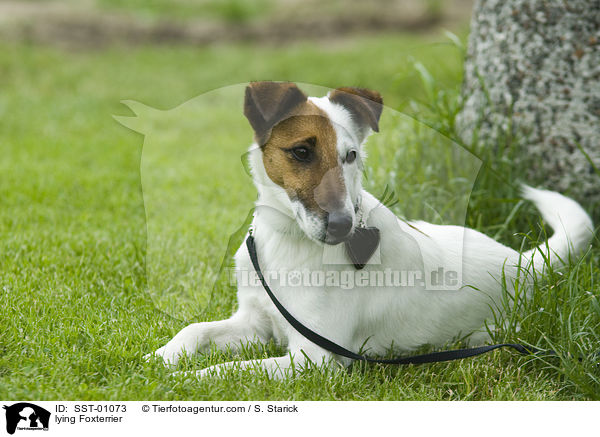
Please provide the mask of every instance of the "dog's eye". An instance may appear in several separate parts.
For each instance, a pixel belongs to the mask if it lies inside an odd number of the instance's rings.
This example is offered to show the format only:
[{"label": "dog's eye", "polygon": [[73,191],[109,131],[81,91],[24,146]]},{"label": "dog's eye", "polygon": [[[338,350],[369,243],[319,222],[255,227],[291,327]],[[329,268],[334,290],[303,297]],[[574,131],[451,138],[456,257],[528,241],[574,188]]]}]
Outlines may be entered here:
[{"label": "dog's eye", "polygon": [[357,156],[357,152],[354,150],[352,150],[347,153],[345,161],[347,162],[345,163],[351,163],[355,161]]},{"label": "dog's eye", "polygon": [[307,147],[303,145],[299,145],[299,146],[294,147],[291,151],[292,156],[297,160],[301,162],[308,162],[312,159],[312,154],[311,150]]}]

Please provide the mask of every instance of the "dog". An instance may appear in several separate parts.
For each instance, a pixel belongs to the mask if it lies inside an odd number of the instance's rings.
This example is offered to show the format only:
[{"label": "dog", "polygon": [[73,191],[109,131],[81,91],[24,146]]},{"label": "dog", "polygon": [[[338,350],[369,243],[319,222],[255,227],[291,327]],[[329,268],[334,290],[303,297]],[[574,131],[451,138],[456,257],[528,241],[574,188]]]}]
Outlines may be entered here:
[{"label": "dog", "polygon": [[[319,98],[306,96],[293,82],[252,82],[245,90],[244,113],[254,131],[254,140],[249,153],[251,172],[258,192],[252,230],[259,262],[271,289],[283,306],[307,327],[349,350],[379,356],[389,353],[406,353],[424,345],[442,346],[461,337],[469,345],[478,345],[490,340],[486,324],[493,320],[494,311],[503,311],[503,278],[510,293],[516,277],[523,272],[542,272],[547,265],[558,265],[572,255],[580,254],[590,243],[593,233],[592,221],[578,203],[558,193],[523,186],[523,196],[534,203],[554,232],[552,237],[538,248],[520,253],[471,228],[402,221],[362,187],[362,167],[366,155],[363,146],[370,134],[378,131],[383,102],[379,92],[353,87],[338,88]],[[169,365],[176,366],[183,354],[207,352],[212,342],[218,349],[237,351],[246,343],[275,341],[287,347],[287,355],[258,360],[226,362],[198,371],[198,376],[223,375],[228,368],[258,368],[277,378],[289,376],[291,371],[316,364],[332,367],[349,365],[353,360],[333,353],[311,342],[291,326],[269,298],[260,281],[243,280],[246,273],[255,274],[247,246],[243,243],[235,255],[238,310],[227,320],[190,324],[153,354]],[[376,251],[358,263],[349,255],[347,243],[353,241],[361,229],[377,229]],[[346,288],[334,280],[345,273],[362,275],[358,285]],[[328,282],[307,283],[298,278],[299,271],[310,279],[313,272],[326,272]],[[446,283],[440,286],[429,278],[442,271]],[[295,272],[294,281],[285,281],[276,272]],[[373,283],[369,278],[399,280]],[[403,279],[398,272],[413,273]]]}]

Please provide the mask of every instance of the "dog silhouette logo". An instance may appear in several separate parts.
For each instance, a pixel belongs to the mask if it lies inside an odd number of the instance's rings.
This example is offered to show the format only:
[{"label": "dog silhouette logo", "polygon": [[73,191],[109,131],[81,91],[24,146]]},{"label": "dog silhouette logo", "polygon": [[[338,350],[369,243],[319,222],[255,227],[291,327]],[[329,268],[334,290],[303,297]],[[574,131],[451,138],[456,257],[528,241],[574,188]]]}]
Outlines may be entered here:
[{"label": "dog silhouette logo", "polygon": [[17,403],[10,406],[2,406],[6,411],[6,429],[9,434],[14,434],[17,429],[22,430],[48,430],[50,417],[51,413],[45,409],[34,404],[22,402],[24,403]]}]

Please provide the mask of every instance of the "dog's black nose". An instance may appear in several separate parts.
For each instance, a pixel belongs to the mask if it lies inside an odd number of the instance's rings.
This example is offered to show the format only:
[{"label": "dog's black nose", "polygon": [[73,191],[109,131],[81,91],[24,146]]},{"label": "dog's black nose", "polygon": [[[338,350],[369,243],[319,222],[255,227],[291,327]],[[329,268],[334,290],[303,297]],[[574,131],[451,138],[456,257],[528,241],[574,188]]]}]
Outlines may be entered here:
[{"label": "dog's black nose", "polygon": [[339,212],[335,211],[328,214],[327,234],[336,239],[336,240],[340,240],[347,236],[351,232],[352,228],[352,217],[344,212]]}]

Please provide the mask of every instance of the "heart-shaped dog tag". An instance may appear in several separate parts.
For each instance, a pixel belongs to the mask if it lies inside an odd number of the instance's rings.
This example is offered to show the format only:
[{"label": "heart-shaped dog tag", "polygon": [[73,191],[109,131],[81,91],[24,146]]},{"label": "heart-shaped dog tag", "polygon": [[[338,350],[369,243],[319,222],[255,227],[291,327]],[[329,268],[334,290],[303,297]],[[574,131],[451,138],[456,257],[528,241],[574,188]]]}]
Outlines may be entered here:
[{"label": "heart-shaped dog tag", "polygon": [[347,253],[354,265],[356,269],[360,270],[366,265],[374,253],[378,246],[380,241],[380,232],[378,228],[372,227],[357,227],[352,236],[345,243]]}]

